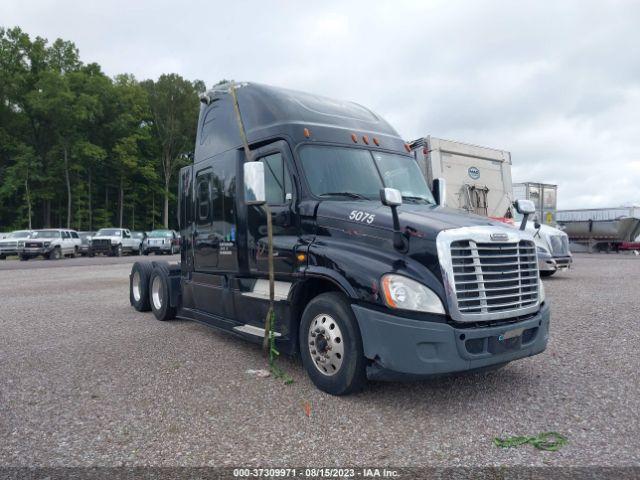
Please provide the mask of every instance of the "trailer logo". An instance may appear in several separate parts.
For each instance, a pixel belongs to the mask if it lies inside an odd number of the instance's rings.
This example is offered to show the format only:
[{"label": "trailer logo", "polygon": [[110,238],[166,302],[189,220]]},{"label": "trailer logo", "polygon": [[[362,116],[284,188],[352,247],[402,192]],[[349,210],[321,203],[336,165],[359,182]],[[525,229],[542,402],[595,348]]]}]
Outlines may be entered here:
[{"label": "trailer logo", "polygon": [[472,179],[476,180],[480,178],[480,171],[477,167],[473,166],[468,168],[468,174]]}]

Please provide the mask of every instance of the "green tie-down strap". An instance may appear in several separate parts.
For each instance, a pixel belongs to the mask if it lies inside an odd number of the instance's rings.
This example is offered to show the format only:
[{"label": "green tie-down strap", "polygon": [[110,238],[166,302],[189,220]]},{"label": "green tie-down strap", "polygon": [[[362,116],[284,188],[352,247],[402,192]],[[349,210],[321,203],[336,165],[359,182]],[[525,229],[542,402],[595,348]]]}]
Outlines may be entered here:
[{"label": "green tie-down strap", "polygon": [[507,448],[516,447],[525,444],[530,444],[539,450],[552,451],[556,451],[558,450],[568,443],[568,439],[564,436],[556,432],[545,432],[535,436],[516,436],[503,439],[497,437],[493,439],[493,443],[498,447],[503,448]]}]

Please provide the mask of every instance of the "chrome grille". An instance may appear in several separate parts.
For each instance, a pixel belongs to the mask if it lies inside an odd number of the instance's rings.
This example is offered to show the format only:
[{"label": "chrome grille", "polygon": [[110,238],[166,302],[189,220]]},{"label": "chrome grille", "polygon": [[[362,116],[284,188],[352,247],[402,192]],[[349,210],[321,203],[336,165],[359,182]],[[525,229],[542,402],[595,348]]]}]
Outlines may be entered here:
[{"label": "chrome grille", "polygon": [[98,247],[103,248],[112,246],[111,245],[111,241],[108,239],[95,239],[97,240],[92,240],[91,245],[94,247]]},{"label": "chrome grille", "polygon": [[471,240],[458,240],[451,242],[450,247],[453,281],[458,310],[462,316],[477,314],[490,314],[534,307],[538,300],[538,272],[535,242],[524,240],[513,242],[478,242]]}]

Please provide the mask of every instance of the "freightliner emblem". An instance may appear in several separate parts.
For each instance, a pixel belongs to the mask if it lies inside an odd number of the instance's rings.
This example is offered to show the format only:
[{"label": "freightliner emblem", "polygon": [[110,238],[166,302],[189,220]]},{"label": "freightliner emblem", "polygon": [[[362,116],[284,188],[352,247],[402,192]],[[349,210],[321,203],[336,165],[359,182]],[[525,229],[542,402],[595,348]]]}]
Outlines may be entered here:
[{"label": "freightliner emblem", "polygon": [[505,233],[492,233],[490,236],[491,240],[494,241],[507,241],[508,239],[508,235]]}]

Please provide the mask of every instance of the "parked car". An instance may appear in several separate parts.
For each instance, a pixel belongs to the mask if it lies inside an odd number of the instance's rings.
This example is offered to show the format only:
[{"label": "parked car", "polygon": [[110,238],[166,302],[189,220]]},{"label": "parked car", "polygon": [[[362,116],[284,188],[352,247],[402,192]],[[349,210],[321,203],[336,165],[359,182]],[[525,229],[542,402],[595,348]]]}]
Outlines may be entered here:
[{"label": "parked car", "polygon": [[93,236],[95,236],[96,232],[88,231],[82,231],[77,233],[79,234],[81,240],[81,244],[79,250],[80,255],[85,256],[89,254],[90,247],[90,243]]},{"label": "parked car", "polygon": [[3,260],[8,256],[13,255],[18,255],[20,251],[24,246],[24,240],[27,239],[31,235],[32,231],[28,230],[20,230],[9,233],[5,238],[0,240],[0,259]]},{"label": "parked car", "polygon": [[143,243],[143,254],[148,255],[149,253],[162,254],[174,254],[179,252],[180,246],[180,238],[176,231],[170,230],[161,229],[157,230],[153,230],[148,236]]},{"label": "parked car", "polygon": [[78,256],[81,240],[76,231],[65,229],[45,229],[34,231],[29,238],[24,241],[24,247],[20,252],[20,260],[26,260],[40,256],[48,259],[60,259],[67,255]]},{"label": "parked car", "polygon": [[97,254],[103,254],[113,256],[120,256],[126,252],[137,255],[141,253],[141,240],[137,238],[133,238],[130,230],[119,228],[105,228],[99,230],[92,238],[90,243],[89,256],[93,256]]}]

